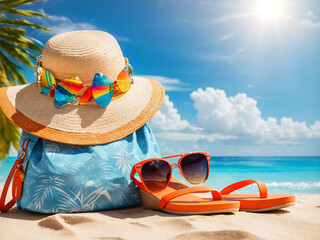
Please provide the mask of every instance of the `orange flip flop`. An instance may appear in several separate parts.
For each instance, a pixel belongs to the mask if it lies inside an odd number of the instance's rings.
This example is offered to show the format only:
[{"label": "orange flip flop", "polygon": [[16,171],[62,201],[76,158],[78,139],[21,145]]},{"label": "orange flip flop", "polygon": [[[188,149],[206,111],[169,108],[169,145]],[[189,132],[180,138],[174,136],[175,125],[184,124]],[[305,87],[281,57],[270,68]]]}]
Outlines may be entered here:
[{"label": "orange flip flop", "polygon": [[[239,210],[240,203],[237,201],[222,200],[221,194],[216,190],[211,187],[206,186],[202,186],[190,187],[184,184],[173,177],[172,177],[170,182],[168,186],[163,191],[154,193],[150,193],[144,190],[139,187],[144,209],[159,210],[169,213],[177,214],[181,215],[200,214],[222,213],[231,212],[235,212]],[[191,193],[203,193],[206,192],[211,192],[213,198],[202,198],[197,196]]]},{"label": "orange flip flop", "polygon": [[[246,180],[234,183],[226,187],[220,192],[222,196],[223,200],[230,201],[240,201],[240,211],[257,212],[263,212],[268,211],[275,210],[291,206],[295,204],[295,195],[275,194],[268,194],[266,185],[262,182],[253,180]],[[256,183],[258,186],[260,194],[229,194],[232,192],[252,184]]]}]

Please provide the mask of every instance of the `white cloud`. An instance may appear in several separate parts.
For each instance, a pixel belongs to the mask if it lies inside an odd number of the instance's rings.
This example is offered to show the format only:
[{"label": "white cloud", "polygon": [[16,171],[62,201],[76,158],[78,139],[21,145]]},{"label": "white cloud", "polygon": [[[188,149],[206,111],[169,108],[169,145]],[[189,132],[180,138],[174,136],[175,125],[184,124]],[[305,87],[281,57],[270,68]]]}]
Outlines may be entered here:
[{"label": "white cloud", "polygon": [[175,108],[173,103],[169,100],[169,96],[166,95],[163,103],[160,109],[156,114],[151,120],[152,127],[155,133],[156,132],[178,132],[183,130],[184,131],[194,131],[198,129],[194,127],[187,121],[182,119],[181,120],[181,115],[179,114],[177,109]]},{"label": "white cloud", "polygon": [[117,41],[120,42],[126,42],[130,41],[130,38],[126,37],[118,36],[116,35],[114,36]]},{"label": "white cloud", "polygon": [[314,22],[308,19],[304,19],[300,21],[301,24],[309,27],[316,28],[320,28],[320,22]]},{"label": "white cloud", "polygon": [[310,10],[309,10],[303,14],[307,18],[305,19],[298,20],[300,24],[301,24],[308,27],[315,28],[320,28],[320,23],[318,20],[317,22],[318,18],[315,14],[314,16],[314,13]]},{"label": "white cloud", "polygon": [[54,31],[56,32],[56,34],[62,33],[65,32],[81,30],[96,30],[97,28],[96,26],[91,23],[83,22],[76,22],[66,17],[62,16],[52,15],[48,20],[48,27]]},{"label": "white cloud", "polygon": [[247,49],[245,48],[241,48],[237,50],[228,50],[223,53],[212,52],[208,52],[200,55],[198,58],[200,60],[205,61],[218,62],[222,61],[227,62],[232,62],[241,59],[243,55],[241,55],[247,51]]},{"label": "white cloud", "polygon": [[247,12],[245,13],[237,13],[228,15],[218,18],[214,18],[210,19],[209,23],[215,23],[226,22],[232,20],[247,18],[252,16],[256,14],[252,13],[253,12]]},{"label": "white cloud", "polygon": [[241,48],[237,50],[238,55],[239,54],[247,51],[247,49],[245,48]]},{"label": "white cloud", "polygon": [[314,15],[314,13],[310,10],[309,10],[303,14],[306,16],[306,17],[314,19],[318,19],[318,17]]},{"label": "white cloud", "polygon": [[235,54],[220,54],[209,52],[208,53],[202,54],[199,57],[199,59],[203,61],[218,62],[220,61],[229,62],[233,61],[237,55]]},{"label": "white cloud", "polygon": [[190,124],[187,120],[183,119],[167,95],[162,106],[158,112],[151,120],[151,125],[155,133],[156,137],[176,141],[204,142],[223,141],[235,141],[244,143],[248,142],[256,144],[295,144],[302,140],[309,139],[320,139],[320,121],[316,121],[313,125],[307,126],[306,122],[293,121],[292,118],[282,117],[279,122],[271,116],[264,120],[261,116],[261,112],[257,106],[257,101],[249,97],[244,93],[240,93],[234,96],[228,97],[224,91],[209,87],[204,90],[200,89],[191,93],[191,97],[194,102],[194,108],[198,111],[197,118],[197,125]]},{"label": "white cloud", "polygon": [[236,139],[239,137],[228,134],[218,133],[203,134],[202,128],[191,125],[187,120],[181,118],[181,116],[178,111],[174,106],[173,102],[169,101],[169,96],[166,95],[163,103],[160,109],[157,113],[151,120],[151,126],[154,132],[156,137],[166,139],[177,141],[190,141],[195,142],[204,138],[211,142],[218,140],[225,140]]},{"label": "white cloud", "polygon": [[192,89],[187,87],[189,84],[183,82],[176,78],[171,78],[162,76],[154,75],[139,75],[137,76],[153,79],[159,81],[164,87],[165,91],[189,91]]},{"label": "white cloud", "polygon": [[[49,32],[46,34],[58,34],[66,32],[84,30],[99,30],[99,27],[93,24],[94,23],[84,22],[74,21],[67,17],[58,15],[50,15],[50,17],[48,18],[41,18],[39,21],[44,25],[55,32],[56,33],[49,33]],[[113,35],[119,43],[120,42],[126,42],[130,41],[130,38],[122,36],[114,35]],[[39,12],[46,14],[44,10],[39,8]]]},{"label": "white cloud", "polygon": [[[175,131],[162,131],[164,132],[158,131],[156,130],[154,134],[157,138],[167,139],[175,141],[190,141],[195,142],[199,140],[203,137],[201,134],[196,134],[191,132],[187,133]],[[153,128],[153,123],[152,126]]]},{"label": "white cloud", "polygon": [[[217,17],[206,19],[208,18],[204,18],[203,21],[204,24],[210,24],[223,23],[231,21],[248,20],[251,18],[255,18],[260,15],[257,11],[254,11],[250,12],[237,12],[225,15],[217,18]],[[287,20],[292,20],[296,22],[301,25],[313,28],[320,28],[320,23],[318,20],[319,18],[310,10],[307,11],[303,13],[304,17],[303,19],[294,16],[286,15],[285,15]]]},{"label": "white cloud", "polygon": [[221,133],[203,134],[200,128],[193,127],[197,130],[186,132],[180,131],[182,132],[177,131],[175,132],[173,131],[155,132],[155,136],[159,138],[168,139],[176,141],[190,141],[195,142],[201,140],[212,142],[219,140],[229,140],[238,139],[238,136],[219,134]]},{"label": "white cloud", "polygon": [[245,140],[257,143],[272,144],[292,144],[304,139],[320,139],[320,123],[318,120],[312,125],[308,127],[305,122],[301,122],[293,121],[291,118],[283,117],[278,124],[276,119],[271,117],[264,119],[261,116],[261,112],[257,106],[257,101],[243,93],[239,93],[233,97],[228,97],[224,91],[208,87],[204,90],[200,89],[191,93],[191,97],[194,102],[194,106],[198,112],[197,116],[199,127],[202,127],[208,135],[214,133],[218,133],[226,135],[237,136],[239,140]]},{"label": "white cloud", "polygon": [[216,39],[216,40],[223,41],[229,39],[233,37],[233,34],[229,34],[225,35]]},{"label": "white cloud", "polygon": [[[305,152],[298,143],[302,144],[304,140],[320,140],[320,121],[317,121],[307,127],[306,122],[299,122],[287,117],[282,117],[279,121],[271,116],[266,119],[261,117],[261,112],[258,107],[255,99],[249,97],[244,93],[240,93],[233,96],[227,96],[223,90],[216,89],[208,87],[204,90],[200,89],[191,93],[191,98],[194,102],[194,106],[198,113],[196,116],[197,120],[194,125],[181,117],[178,110],[170,100],[168,96],[166,96],[163,104],[158,113],[151,119],[150,124],[158,141],[162,154],[167,155],[173,154],[178,152],[195,151],[212,151],[217,155],[242,155],[247,154],[256,156],[261,155],[269,155],[271,148],[274,155],[288,155],[318,154],[318,151]],[[214,146],[211,142],[215,142]]]}]

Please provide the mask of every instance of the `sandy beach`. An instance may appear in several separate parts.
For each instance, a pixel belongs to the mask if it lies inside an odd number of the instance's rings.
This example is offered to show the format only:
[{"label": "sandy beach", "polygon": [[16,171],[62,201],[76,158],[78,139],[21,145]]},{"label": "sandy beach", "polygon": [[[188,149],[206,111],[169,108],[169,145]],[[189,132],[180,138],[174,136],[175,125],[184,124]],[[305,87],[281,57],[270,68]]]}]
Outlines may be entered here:
[{"label": "sandy beach", "polygon": [[239,212],[232,214],[199,215],[189,216],[177,216],[155,211],[145,210],[141,207],[133,207],[122,209],[89,213],[65,214],[59,214],[47,215],[36,213],[23,211],[15,207],[6,213],[0,213],[0,240],[15,239],[171,239],[182,240],[195,239],[199,240],[204,239],[297,239],[319,239],[320,233],[320,195],[297,195],[297,201],[295,206],[286,209],[265,213],[255,213]]}]

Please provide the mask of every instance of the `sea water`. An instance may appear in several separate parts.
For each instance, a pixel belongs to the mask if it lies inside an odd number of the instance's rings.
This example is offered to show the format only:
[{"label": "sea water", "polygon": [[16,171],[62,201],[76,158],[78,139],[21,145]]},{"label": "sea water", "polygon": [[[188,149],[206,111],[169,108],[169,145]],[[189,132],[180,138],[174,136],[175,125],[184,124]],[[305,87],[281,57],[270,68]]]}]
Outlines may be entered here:
[{"label": "sea water", "polygon": [[[286,194],[290,193],[299,194],[320,193],[320,157],[214,157],[210,162],[210,174],[208,179],[206,185],[212,186],[218,190],[222,190],[226,186],[234,182],[249,179],[265,182],[269,193],[281,193]],[[252,186],[239,192],[258,193],[258,190],[256,186]]]},{"label": "sea water", "polygon": [[17,158],[15,157],[7,157],[9,158],[5,161],[0,161],[0,184],[5,182],[10,171],[14,163]]},{"label": "sea water", "polygon": [[[293,193],[297,194],[316,193],[320,193],[320,157],[215,157],[210,162],[210,174],[207,184],[211,186],[215,186],[220,190],[227,185],[240,180],[249,179],[257,180],[266,183],[269,193]],[[257,187],[249,190],[252,192],[257,191]]]},{"label": "sea water", "polygon": [[[285,194],[289,193],[296,194],[307,194],[320,193],[320,156],[316,157],[212,157],[210,163],[210,168],[208,180],[201,185],[208,185],[218,190],[222,190],[226,186],[237,181],[248,179],[251,179],[265,182],[267,185],[269,193],[281,193]],[[16,158],[10,156],[7,161],[3,162],[0,167],[0,183],[4,183]],[[242,193],[258,193],[258,190],[256,186],[251,186],[237,192]],[[173,176],[188,184],[180,174],[177,167],[173,166]],[[170,162],[175,162],[178,160],[173,158]]]},{"label": "sea water", "polygon": [[[210,168],[208,180],[204,183],[200,185],[210,186],[220,191],[221,190],[228,185],[238,181],[249,179],[265,182],[269,193],[280,194],[315,194],[320,193],[320,157],[212,157],[210,163]],[[236,192],[239,193],[258,193],[258,188],[253,185]],[[188,183],[180,175],[177,168],[173,170],[173,175],[181,181]]]}]

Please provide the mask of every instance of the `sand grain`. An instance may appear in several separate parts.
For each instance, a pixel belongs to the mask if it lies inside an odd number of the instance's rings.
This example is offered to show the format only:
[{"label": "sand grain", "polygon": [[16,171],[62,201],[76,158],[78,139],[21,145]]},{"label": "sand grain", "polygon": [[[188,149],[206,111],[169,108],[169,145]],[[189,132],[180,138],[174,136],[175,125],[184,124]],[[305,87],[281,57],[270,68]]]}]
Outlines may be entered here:
[{"label": "sand grain", "polygon": [[60,214],[54,214],[48,215],[23,211],[15,207],[8,212],[4,213],[0,213],[0,240],[15,239],[24,239],[28,240],[47,239],[85,239],[118,240],[151,239],[156,240],[165,239],[182,240],[195,239],[199,240],[206,239],[224,240],[239,239],[259,240],[266,239],[285,239],[298,240],[319,239],[320,233],[320,195],[297,195],[297,202],[295,206],[286,209],[263,213],[254,213],[240,212],[228,214],[204,215],[182,216],[177,216],[157,211],[145,210],[141,207],[136,207],[90,213]]}]

